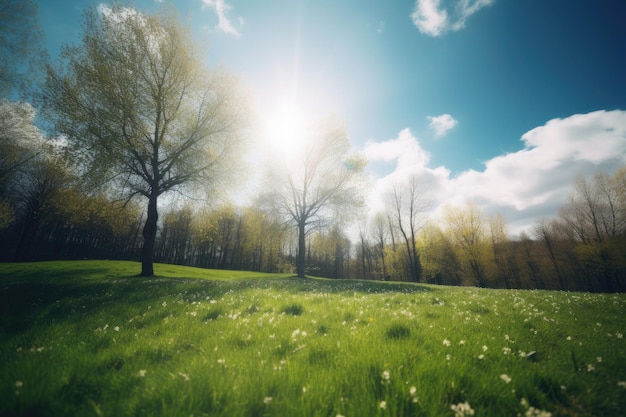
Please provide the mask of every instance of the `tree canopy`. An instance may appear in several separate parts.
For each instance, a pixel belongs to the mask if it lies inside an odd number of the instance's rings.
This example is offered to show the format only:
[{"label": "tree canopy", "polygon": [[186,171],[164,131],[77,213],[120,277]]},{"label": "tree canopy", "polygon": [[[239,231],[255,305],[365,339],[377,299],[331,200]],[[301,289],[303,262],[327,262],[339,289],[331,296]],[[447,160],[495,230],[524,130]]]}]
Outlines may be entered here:
[{"label": "tree canopy", "polygon": [[42,100],[58,132],[66,141],[69,155],[92,185],[112,184],[128,198],[142,196],[148,199],[148,213],[143,232],[142,275],[153,275],[153,253],[158,221],[157,198],[165,192],[187,188],[210,190],[231,170],[247,115],[245,101],[235,77],[225,72],[207,69],[189,33],[172,13],[146,15],[133,8],[115,4],[90,9],[85,13],[82,42],[76,46],[64,46],[59,64],[47,66],[47,77]]}]

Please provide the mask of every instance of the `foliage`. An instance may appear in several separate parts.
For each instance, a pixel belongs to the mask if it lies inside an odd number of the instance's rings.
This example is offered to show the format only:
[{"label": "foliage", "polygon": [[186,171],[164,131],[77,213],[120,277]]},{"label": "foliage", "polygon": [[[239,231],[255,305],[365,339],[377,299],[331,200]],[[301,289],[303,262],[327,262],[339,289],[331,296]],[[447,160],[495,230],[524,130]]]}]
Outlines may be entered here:
[{"label": "foliage", "polygon": [[151,276],[158,217],[157,198],[164,193],[194,186],[211,191],[231,170],[231,163],[236,156],[246,116],[245,102],[234,77],[221,71],[206,69],[189,34],[172,15],[146,15],[117,3],[110,7],[91,8],[86,13],[81,45],[63,48],[63,65],[47,67],[47,77],[42,101],[58,132],[66,137],[71,160],[76,161],[85,177],[95,184],[112,183],[128,197],[142,196],[148,199],[148,213],[143,233],[144,238],[142,274]]},{"label": "foliage", "polygon": [[623,311],[626,307],[625,295],[461,288],[351,280],[298,279],[257,273],[207,270],[157,264],[154,278],[136,279],[136,264],[128,262],[83,261],[0,265],[0,354],[0,415],[201,415],[224,416],[273,415],[388,416],[396,415],[451,416],[468,408],[481,416],[522,415],[588,415],[621,416],[626,412],[626,373]]}]

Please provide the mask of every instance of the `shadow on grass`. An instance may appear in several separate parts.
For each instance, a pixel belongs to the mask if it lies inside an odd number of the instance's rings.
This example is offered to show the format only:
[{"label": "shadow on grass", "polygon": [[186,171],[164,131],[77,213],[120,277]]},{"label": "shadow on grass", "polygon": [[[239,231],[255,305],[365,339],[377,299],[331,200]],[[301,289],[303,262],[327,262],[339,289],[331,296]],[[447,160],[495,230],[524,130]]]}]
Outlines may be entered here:
[{"label": "shadow on grass", "polygon": [[406,294],[433,291],[430,287],[417,284],[351,280],[337,280],[318,278],[288,278],[246,279],[227,281],[208,280],[195,278],[143,277],[132,275],[126,270],[78,263],[67,265],[67,270],[61,267],[46,268],[44,264],[39,267],[15,267],[0,273],[0,334],[12,335],[27,331],[33,325],[46,324],[61,320],[79,321],[90,314],[96,314],[101,310],[120,303],[131,308],[135,305],[161,302],[163,298],[178,295],[185,301],[202,298],[218,298],[229,292],[240,292],[248,290],[274,290],[292,294],[318,292],[322,293],[375,294],[396,292]]}]

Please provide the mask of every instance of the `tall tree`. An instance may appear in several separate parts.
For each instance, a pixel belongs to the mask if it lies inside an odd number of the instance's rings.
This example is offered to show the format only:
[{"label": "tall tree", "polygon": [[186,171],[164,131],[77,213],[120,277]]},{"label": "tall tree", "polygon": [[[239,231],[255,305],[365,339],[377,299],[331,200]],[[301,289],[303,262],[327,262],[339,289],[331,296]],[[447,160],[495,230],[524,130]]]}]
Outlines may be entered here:
[{"label": "tall tree", "polygon": [[143,229],[142,276],[153,276],[153,264],[158,215],[157,204],[159,196],[169,191],[197,185],[209,191],[232,168],[246,114],[243,97],[234,77],[221,71],[209,71],[204,65],[200,51],[173,14],[147,15],[117,4],[92,8],[85,13],[82,42],[79,46],[64,46],[60,66],[47,66],[47,77],[42,100],[60,134],[67,138],[67,150],[92,183],[113,183],[128,198],[143,196],[148,201],[146,222]]},{"label": "tall tree", "polygon": [[298,237],[298,249],[296,263],[297,276],[305,277],[306,257],[306,238],[310,231],[327,224],[333,219],[333,215],[345,214],[362,203],[361,194],[362,188],[359,181],[365,166],[364,160],[350,153],[350,142],[343,126],[333,118],[326,118],[314,125],[301,141],[301,147],[287,164],[273,164],[270,174],[270,179],[275,185],[273,191],[266,195],[266,200],[296,226]]},{"label": "tall tree", "polygon": [[396,223],[404,241],[409,265],[409,276],[412,282],[419,282],[422,274],[422,267],[416,241],[418,231],[425,225],[425,212],[429,206],[429,202],[424,196],[424,190],[417,177],[413,175],[409,180],[404,189],[400,189],[394,186],[393,193],[393,211]]}]

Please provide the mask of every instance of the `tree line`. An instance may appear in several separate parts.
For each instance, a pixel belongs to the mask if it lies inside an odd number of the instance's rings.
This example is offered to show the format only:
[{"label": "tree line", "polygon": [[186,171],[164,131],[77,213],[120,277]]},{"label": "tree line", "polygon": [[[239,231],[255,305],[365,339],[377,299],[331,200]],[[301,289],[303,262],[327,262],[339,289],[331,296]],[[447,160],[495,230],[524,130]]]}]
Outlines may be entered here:
[{"label": "tree line", "polygon": [[[306,236],[305,273],[322,277],[405,281],[500,288],[549,289],[574,291],[621,292],[626,291],[626,166],[611,175],[599,173],[590,179],[581,177],[575,181],[569,201],[561,207],[557,216],[537,222],[531,230],[512,238],[502,215],[488,216],[470,201],[459,207],[447,206],[439,219],[429,218],[425,212],[411,212],[409,203],[403,211],[400,195],[407,199],[411,192],[397,190],[398,200],[392,200],[387,210],[378,213],[359,229],[357,239],[348,236],[346,228],[336,223],[315,228]],[[86,258],[139,259],[141,251],[141,228],[146,214],[139,204],[113,200],[105,195],[90,195],[80,190],[79,183],[60,162],[47,154],[30,160],[12,180],[19,183],[18,192],[5,193],[0,253],[2,261]],[[210,268],[295,273],[298,250],[298,232],[277,212],[257,204],[244,207],[226,203],[214,208],[184,203],[168,207],[160,220],[155,245],[155,261]]]},{"label": "tree line", "polygon": [[[512,239],[502,216],[488,216],[470,201],[459,207],[447,206],[437,219],[428,216],[430,206],[419,177],[393,187],[384,210],[359,224],[356,232],[348,227],[356,219],[362,219],[365,160],[352,153],[345,126],[332,116],[311,124],[299,139],[300,149],[284,162],[269,164],[263,186],[253,204],[245,206],[219,202],[216,196],[220,189],[233,188],[239,173],[241,149],[256,131],[247,95],[235,76],[220,69],[207,68],[190,33],[171,10],[152,15],[118,3],[90,8],[85,11],[82,39],[78,45],[65,45],[58,60],[52,63],[36,45],[39,34],[33,2],[8,0],[4,20],[17,13],[23,23],[18,29],[31,33],[32,47],[25,49],[21,43],[0,49],[6,63],[28,61],[28,54],[41,57],[27,74],[7,64],[0,67],[0,261],[89,258],[136,259],[142,262],[141,275],[152,276],[154,261],[204,267],[290,273],[328,277],[391,280],[501,288],[530,288],[595,291],[626,291],[626,167],[611,175],[600,173],[591,179],[580,178],[574,183],[571,197],[554,219],[541,220],[532,230]],[[31,100],[15,99],[15,90]]]}]

